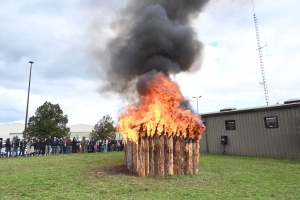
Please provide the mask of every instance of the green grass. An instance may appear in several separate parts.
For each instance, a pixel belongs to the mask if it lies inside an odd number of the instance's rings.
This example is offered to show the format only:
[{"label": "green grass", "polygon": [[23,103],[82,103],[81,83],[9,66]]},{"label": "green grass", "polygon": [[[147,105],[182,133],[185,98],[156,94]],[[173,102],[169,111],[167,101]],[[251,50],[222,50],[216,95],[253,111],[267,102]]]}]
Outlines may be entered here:
[{"label": "green grass", "polygon": [[295,160],[263,158],[214,155],[200,155],[199,172],[197,175],[175,176],[144,178],[122,174],[102,173],[114,166],[119,166],[123,164],[123,152],[113,153],[83,154],[77,154],[61,155],[41,157],[10,158],[0,159],[0,199],[119,199],[236,199],[300,199],[300,160]]}]

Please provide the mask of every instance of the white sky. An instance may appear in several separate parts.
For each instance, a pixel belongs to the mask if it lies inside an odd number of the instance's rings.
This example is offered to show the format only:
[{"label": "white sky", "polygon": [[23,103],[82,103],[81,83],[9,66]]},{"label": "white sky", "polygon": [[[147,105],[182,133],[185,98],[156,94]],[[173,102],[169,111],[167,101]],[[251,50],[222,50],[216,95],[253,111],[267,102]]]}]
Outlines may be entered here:
[{"label": "white sky", "polygon": [[[61,108],[69,117],[69,124],[85,124],[94,125],[103,115],[110,114],[116,122],[119,111],[127,105],[116,95],[98,92],[104,75],[101,71],[99,64],[90,54],[89,49],[96,46],[100,51],[105,49],[106,44],[113,35],[110,29],[110,23],[124,4],[117,0],[103,1],[66,0],[62,1],[53,0],[45,1],[32,0],[16,1],[0,0],[0,123],[25,122],[28,84],[30,65],[28,61],[34,61],[32,72],[31,87],[29,107],[29,117],[33,115],[36,109],[46,101],[59,104]],[[198,72],[180,74],[175,77],[185,97],[189,99],[196,112],[197,104],[193,96],[202,96],[198,103],[200,113],[217,111],[226,107],[245,108],[266,105],[263,87],[258,84],[262,81],[253,17],[252,0],[239,1],[235,0],[218,0],[208,5],[193,25],[205,47],[202,66]],[[262,46],[267,43],[267,48],[263,48],[263,53],[270,104],[282,103],[286,100],[293,98],[300,98],[299,86],[300,82],[299,74],[300,54],[300,20],[300,1],[294,0],[266,0],[262,1],[254,0],[255,12],[257,16]],[[99,38],[97,44],[90,44],[94,37]]]}]

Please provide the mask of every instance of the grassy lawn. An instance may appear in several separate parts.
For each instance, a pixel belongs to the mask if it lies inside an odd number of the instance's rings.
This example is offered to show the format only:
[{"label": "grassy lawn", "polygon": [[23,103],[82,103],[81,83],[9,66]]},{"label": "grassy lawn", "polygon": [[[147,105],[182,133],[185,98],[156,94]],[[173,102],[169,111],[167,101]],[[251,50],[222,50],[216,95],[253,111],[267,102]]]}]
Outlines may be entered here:
[{"label": "grassy lawn", "polygon": [[61,155],[41,157],[9,158],[0,159],[0,199],[104,199],[216,199],[300,199],[300,160],[295,160],[277,159],[215,155],[200,155],[199,171],[198,175],[173,176],[146,178],[135,177],[125,173],[121,170],[123,162],[123,152],[112,153],[82,154],[77,154]]}]

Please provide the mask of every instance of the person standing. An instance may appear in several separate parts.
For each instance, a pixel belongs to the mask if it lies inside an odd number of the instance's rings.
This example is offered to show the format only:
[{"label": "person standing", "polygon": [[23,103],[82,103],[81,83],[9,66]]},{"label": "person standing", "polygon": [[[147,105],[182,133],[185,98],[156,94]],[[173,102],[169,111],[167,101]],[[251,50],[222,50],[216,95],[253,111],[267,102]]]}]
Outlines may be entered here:
[{"label": "person standing", "polygon": [[15,138],[17,137],[14,136],[10,142],[11,142],[11,149],[9,157],[14,157],[14,146]]},{"label": "person standing", "polygon": [[111,141],[111,151],[114,152],[115,150],[116,145],[115,147],[116,143],[116,142],[114,138],[112,138]]},{"label": "person standing", "polygon": [[30,138],[28,143],[26,144],[28,145],[27,150],[27,156],[34,156],[34,143],[35,143],[33,139],[34,138]]},{"label": "person standing", "polygon": [[121,145],[121,151],[125,150],[124,149],[124,140],[122,139],[120,143]]},{"label": "person standing", "polygon": [[15,157],[18,157],[18,153],[20,144],[20,140],[17,135],[14,142],[14,147]]},{"label": "person standing", "polygon": [[120,141],[118,140],[116,140],[116,151],[119,151],[121,146]]},{"label": "person standing", "polygon": [[7,138],[6,143],[6,147],[5,145],[6,149],[6,158],[10,157],[8,156],[11,155],[11,145],[10,138]]},{"label": "person standing", "polygon": [[97,153],[99,148],[99,141],[95,140],[94,141],[94,152]]},{"label": "person standing", "polygon": [[34,145],[34,149],[35,155],[39,156],[40,154],[40,140],[38,138],[34,138],[34,143],[35,141]]},{"label": "person standing", "polygon": [[66,141],[66,152],[69,153],[71,152],[72,142],[72,141],[69,136]]},{"label": "person standing", "polygon": [[54,137],[52,143],[52,155],[54,154],[58,154],[57,153],[58,139],[57,141],[56,137]]},{"label": "person standing", "polygon": [[81,143],[82,153],[85,153],[86,149],[86,143],[87,145],[85,138],[86,137],[83,137]]},{"label": "person standing", "polygon": [[49,136],[46,140],[46,146],[45,151],[45,155],[50,155],[50,150],[52,143],[51,136]]},{"label": "person standing", "polygon": [[45,155],[46,141],[44,138],[41,138],[39,143],[40,151],[40,155],[46,156]]},{"label": "person standing", "polygon": [[87,144],[88,148],[87,147],[88,150],[87,151],[88,153],[93,152],[93,139],[91,139],[89,140],[91,141],[87,140]]},{"label": "person standing", "polygon": [[61,137],[60,144],[61,148],[61,152],[62,154],[66,153],[66,139],[64,136],[62,139]]},{"label": "person standing", "polygon": [[111,140],[112,139],[108,138],[107,145],[108,148],[107,149],[108,152],[112,151],[111,150]]},{"label": "person standing", "polygon": [[23,137],[20,143],[20,150],[19,155],[21,156],[25,156],[26,142],[24,138]]},{"label": "person standing", "polygon": [[77,136],[76,143],[76,152],[79,153],[81,152],[81,143],[78,137]]},{"label": "person standing", "polygon": [[73,137],[72,144],[72,153],[76,153],[77,149],[77,141],[75,137]]},{"label": "person standing", "polygon": [[0,159],[2,156],[2,147],[3,149],[2,142],[2,138],[0,138]]}]

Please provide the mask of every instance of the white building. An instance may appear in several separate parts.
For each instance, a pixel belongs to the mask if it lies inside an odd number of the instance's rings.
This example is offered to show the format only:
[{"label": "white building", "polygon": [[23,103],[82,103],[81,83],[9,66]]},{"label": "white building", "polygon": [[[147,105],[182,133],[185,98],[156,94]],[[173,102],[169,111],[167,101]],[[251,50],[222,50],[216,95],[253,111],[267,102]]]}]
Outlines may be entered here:
[{"label": "white building", "polygon": [[0,138],[4,138],[2,139],[5,140],[8,138],[12,139],[13,137],[17,135],[19,138],[23,138],[23,134],[22,133],[25,127],[25,124],[19,123],[12,123],[10,124],[0,124]]},{"label": "white building", "polygon": [[[13,137],[17,135],[19,138],[23,138],[23,134],[22,133],[25,127],[25,124],[21,123],[12,123],[10,124],[0,124],[0,138],[4,138],[2,139],[5,140],[8,138],[12,139]],[[68,126],[70,129],[70,138],[77,137],[80,139],[84,136],[84,137],[89,138],[89,135],[91,131],[92,131],[94,126],[93,125],[79,124],[77,125],[72,125]],[[116,133],[116,139],[122,139],[122,135],[120,133]]]}]

